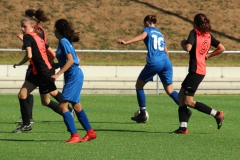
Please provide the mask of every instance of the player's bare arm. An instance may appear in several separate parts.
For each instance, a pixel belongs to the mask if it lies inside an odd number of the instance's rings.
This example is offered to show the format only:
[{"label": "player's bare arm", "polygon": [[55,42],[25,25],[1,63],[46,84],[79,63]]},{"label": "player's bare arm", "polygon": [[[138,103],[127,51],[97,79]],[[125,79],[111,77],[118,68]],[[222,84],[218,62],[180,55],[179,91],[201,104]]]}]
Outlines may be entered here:
[{"label": "player's bare arm", "polygon": [[121,44],[128,44],[143,40],[144,39],[146,38],[147,34],[146,32],[141,32],[143,33],[127,41],[125,41],[121,39],[118,40],[118,43]]}]

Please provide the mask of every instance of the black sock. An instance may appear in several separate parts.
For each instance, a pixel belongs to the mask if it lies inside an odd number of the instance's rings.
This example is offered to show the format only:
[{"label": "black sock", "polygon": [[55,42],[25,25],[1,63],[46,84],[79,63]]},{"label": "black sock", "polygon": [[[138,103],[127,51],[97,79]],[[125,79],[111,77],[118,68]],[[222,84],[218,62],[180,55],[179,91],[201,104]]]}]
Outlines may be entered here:
[{"label": "black sock", "polygon": [[[57,95],[55,96],[52,97],[55,98],[59,103],[61,101],[62,93],[58,91]],[[68,105],[68,108],[71,113],[73,109]]]},{"label": "black sock", "polygon": [[51,100],[50,99],[50,103],[46,106],[50,108],[57,113],[61,115],[62,115],[62,112],[60,111],[59,104]]},{"label": "black sock", "polygon": [[29,114],[30,119],[34,119],[32,117],[33,106],[34,102],[34,98],[32,94],[29,94],[27,98],[26,99],[27,102],[29,107],[29,113],[30,115]]},{"label": "black sock", "polygon": [[20,109],[23,122],[23,125],[30,125],[30,121],[29,114],[30,116],[29,111],[29,107],[27,102],[26,99],[20,99],[19,97],[19,101],[21,109]]},{"label": "black sock", "polygon": [[62,95],[62,93],[58,91],[57,95],[52,97],[54,98],[57,102],[60,102]]},{"label": "black sock", "polygon": [[187,106],[183,106],[179,107],[178,112],[179,116],[179,120],[180,124],[182,122],[188,122],[188,118],[189,120],[187,113]]},{"label": "black sock", "polygon": [[208,106],[200,102],[196,102],[195,107],[194,105],[194,109],[195,109],[206,114],[210,115],[210,114],[212,110],[213,109]]}]

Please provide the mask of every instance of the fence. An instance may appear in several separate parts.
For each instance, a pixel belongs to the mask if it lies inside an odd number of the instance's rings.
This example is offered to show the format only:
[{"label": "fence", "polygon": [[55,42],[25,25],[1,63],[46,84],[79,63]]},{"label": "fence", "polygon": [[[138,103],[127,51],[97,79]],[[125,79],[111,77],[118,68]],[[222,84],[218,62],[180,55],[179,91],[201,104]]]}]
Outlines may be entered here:
[{"label": "fence", "polygon": [[[76,52],[81,52],[102,53],[147,53],[147,51],[145,50],[81,50],[77,49]],[[24,52],[20,49],[0,49],[0,52]],[[157,75],[156,80],[156,94],[159,94],[159,78]],[[187,53],[186,51],[180,50],[170,50],[169,53]],[[240,53],[240,51],[225,51],[222,53],[228,54],[226,53],[232,54],[236,54]]]},{"label": "fence", "polygon": [[[89,50],[85,49],[81,50],[80,49],[76,49],[76,52],[84,52],[99,53],[147,53],[147,50]],[[20,49],[6,49],[0,48],[0,52],[21,52],[24,50]],[[172,53],[187,53],[186,51],[180,50],[170,50],[167,52]],[[236,51],[228,50],[230,51],[224,51],[223,53],[227,54],[231,53],[229,54],[236,54],[240,53],[240,51]]]}]

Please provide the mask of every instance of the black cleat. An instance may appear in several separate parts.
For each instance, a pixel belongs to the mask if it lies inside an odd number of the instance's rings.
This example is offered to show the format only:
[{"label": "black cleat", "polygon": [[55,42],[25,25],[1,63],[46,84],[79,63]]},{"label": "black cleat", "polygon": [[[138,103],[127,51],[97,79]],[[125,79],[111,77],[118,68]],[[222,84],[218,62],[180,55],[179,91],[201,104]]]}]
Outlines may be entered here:
[{"label": "black cleat", "polygon": [[139,114],[139,115],[132,117],[131,116],[131,120],[136,121],[138,123],[146,123],[146,122],[148,119],[146,115],[145,114],[143,115]]},{"label": "black cleat", "polygon": [[177,134],[188,134],[190,132],[186,129],[185,131],[180,129],[180,128],[176,130],[172,133]]},{"label": "black cleat", "polygon": [[224,117],[224,112],[223,111],[219,111],[220,114],[219,115],[215,117],[217,124],[218,129],[220,129],[223,123]]},{"label": "black cleat", "polygon": [[22,133],[23,132],[32,130],[31,124],[29,125],[22,125],[13,131],[13,133]]}]

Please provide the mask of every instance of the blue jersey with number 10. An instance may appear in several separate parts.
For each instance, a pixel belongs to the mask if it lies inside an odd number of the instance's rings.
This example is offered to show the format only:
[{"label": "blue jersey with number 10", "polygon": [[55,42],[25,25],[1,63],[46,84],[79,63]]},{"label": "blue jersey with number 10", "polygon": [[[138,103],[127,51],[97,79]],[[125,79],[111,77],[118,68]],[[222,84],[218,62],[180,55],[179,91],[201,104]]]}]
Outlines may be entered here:
[{"label": "blue jersey with number 10", "polygon": [[147,48],[148,52],[146,60],[148,64],[154,64],[160,61],[164,60],[168,57],[165,52],[164,48],[166,45],[166,43],[164,37],[160,31],[157,28],[153,27],[146,27],[142,30],[147,33],[147,37],[144,40],[144,42]]}]

